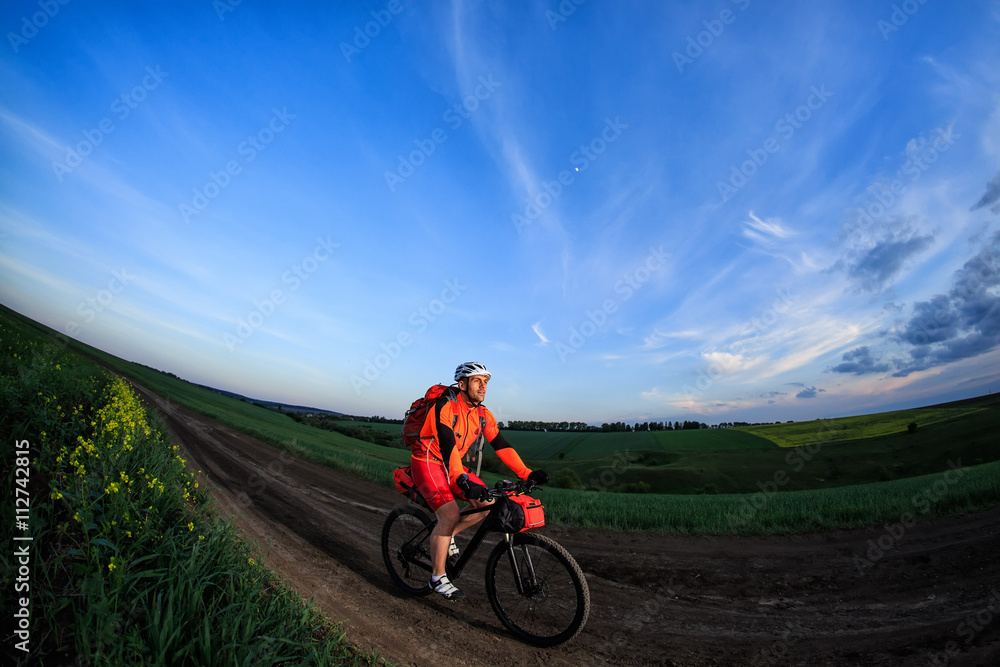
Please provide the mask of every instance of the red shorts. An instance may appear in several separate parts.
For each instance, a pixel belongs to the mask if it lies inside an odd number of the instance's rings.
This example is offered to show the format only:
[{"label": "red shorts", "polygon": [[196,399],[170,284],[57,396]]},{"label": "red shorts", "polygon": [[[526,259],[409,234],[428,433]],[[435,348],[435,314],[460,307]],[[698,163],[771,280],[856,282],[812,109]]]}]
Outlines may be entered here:
[{"label": "red shorts", "polygon": [[[424,458],[411,458],[411,476],[417,488],[423,496],[433,511],[455,499],[467,500],[455,483],[450,485],[444,465],[437,461]],[[486,486],[479,477],[464,468],[463,469],[472,482]]]}]

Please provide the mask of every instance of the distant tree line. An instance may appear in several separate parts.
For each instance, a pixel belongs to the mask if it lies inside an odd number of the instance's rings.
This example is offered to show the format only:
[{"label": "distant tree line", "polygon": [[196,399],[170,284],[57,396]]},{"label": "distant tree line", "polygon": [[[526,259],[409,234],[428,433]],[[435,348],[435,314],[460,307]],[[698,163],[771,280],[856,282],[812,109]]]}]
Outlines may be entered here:
[{"label": "distant tree line", "polygon": [[564,422],[526,421],[510,420],[505,427],[503,422],[498,423],[498,427],[518,431],[599,431],[600,429],[582,422]]},{"label": "distant tree line", "polygon": [[581,422],[556,422],[511,420],[505,426],[503,422],[499,422],[500,428],[517,431],[561,431],[584,432],[637,432],[683,430],[708,429],[708,425],[697,421],[649,422],[630,424],[623,422],[603,423],[599,426],[591,425]]},{"label": "distant tree line", "polygon": [[[343,418],[290,412],[283,412],[297,422],[335,432],[357,439],[388,447],[406,448],[398,434],[393,432],[377,429],[361,424],[356,425],[350,424],[338,423]],[[367,421],[374,421],[374,418],[363,418]],[[386,420],[380,423],[394,423]]]},{"label": "distant tree line", "polygon": [[373,423],[383,423],[398,424],[402,425],[404,420],[400,419],[388,418],[380,416],[373,416],[369,417],[365,416],[342,415],[337,418],[346,421],[353,421]]}]

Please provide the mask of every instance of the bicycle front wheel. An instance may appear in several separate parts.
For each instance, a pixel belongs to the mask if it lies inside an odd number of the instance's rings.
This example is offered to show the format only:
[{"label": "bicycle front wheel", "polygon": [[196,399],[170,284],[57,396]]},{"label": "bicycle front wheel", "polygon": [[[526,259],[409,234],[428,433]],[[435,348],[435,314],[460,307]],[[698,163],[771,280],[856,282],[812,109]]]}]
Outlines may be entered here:
[{"label": "bicycle front wheel", "polygon": [[384,561],[390,576],[395,584],[410,595],[427,595],[430,591],[428,583],[431,572],[431,561],[429,547],[429,536],[432,529],[433,521],[425,512],[415,507],[407,506],[399,506],[390,512],[385,521],[382,529],[381,544]]},{"label": "bicycle front wheel", "polygon": [[486,592],[494,611],[504,626],[519,638],[530,644],[541,647],[555,646],[574,638],[583,627],[589,614],[590,600],[588,585],[580,567],[565,549],[546,536],[529,533],[517,533],[509,541],[503,540],[491,552],[486,565]]}]

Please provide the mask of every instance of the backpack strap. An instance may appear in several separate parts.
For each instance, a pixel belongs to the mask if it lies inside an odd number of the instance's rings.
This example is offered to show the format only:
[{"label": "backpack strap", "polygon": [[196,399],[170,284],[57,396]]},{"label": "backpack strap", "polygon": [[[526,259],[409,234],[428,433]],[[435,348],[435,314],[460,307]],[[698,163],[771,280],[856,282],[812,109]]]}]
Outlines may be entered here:
[{"label": "backpack strap", "polygon": [[486,419],[482,411],[483,409],[482,405],[478,406],[478,410],[480,421],[480,434],[474,449],[473,460],[477,462],[476,471],[476,476],[479,478],[482,464],[482,453],[485,443],[485,433]]}]

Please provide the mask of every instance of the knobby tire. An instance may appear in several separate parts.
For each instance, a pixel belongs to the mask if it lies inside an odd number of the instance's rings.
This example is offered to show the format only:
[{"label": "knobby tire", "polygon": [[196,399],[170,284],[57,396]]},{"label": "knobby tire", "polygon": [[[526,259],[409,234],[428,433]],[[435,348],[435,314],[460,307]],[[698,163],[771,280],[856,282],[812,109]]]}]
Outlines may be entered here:
[{"label": "knobby tire", "polygon": [[590,603],[589,588],[579,565],[563,547],[546,536],[532,533],[519,533],[512,537],[513,553],[523,583],[524,595],[519,592],[507,542],[501,541],[489,555],[486,566],[486,585],[487,595],[494,611],[505,627],[521,640],[538,647],[550,647],[566,642],[578,634],[588,618]]},{"label": "knobby tire", "polygon": [[[431,565],[429,549],[429,531],[424,530],[433,520],[421,509],[411,506],[398,506],[390,512],[383,525],[381,539],[382,554],[387,569],[394,583],[409,595],[428,595],[431,590],[428,583],[431,572]],[[419,538],[413,539],[422,532]]]}]

